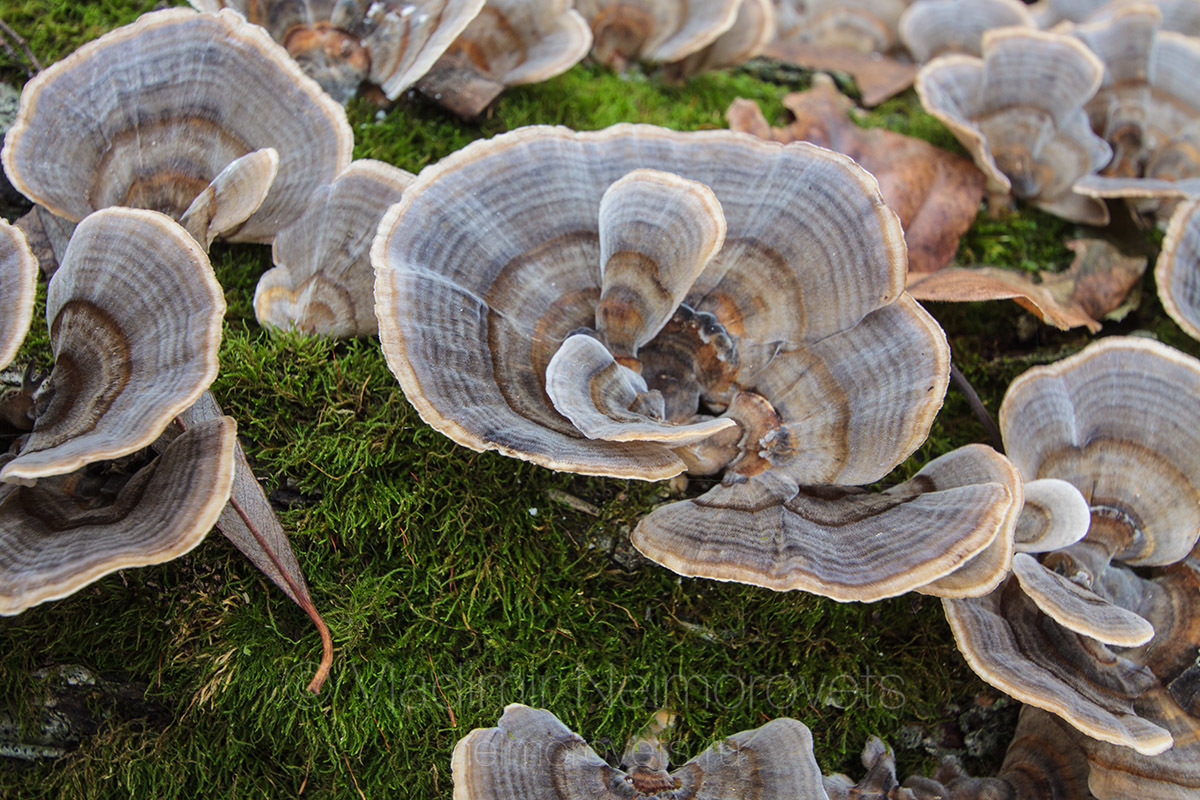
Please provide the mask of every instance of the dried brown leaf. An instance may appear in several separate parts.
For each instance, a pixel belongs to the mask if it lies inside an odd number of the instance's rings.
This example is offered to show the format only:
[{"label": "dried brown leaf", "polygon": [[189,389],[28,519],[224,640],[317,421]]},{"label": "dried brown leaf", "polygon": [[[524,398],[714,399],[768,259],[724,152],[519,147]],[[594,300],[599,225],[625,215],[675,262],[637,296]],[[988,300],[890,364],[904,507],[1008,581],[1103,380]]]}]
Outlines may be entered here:
[{"label": "dried brown leaf", "polygon": [[1101,240],[1073,240],[1067,244],[1077,255],[1069,269],[1061,273],[1040,272],[1040,283],[1030,275],[997,267],[955,268],[925,275],[910,274],[907,290],[918,300],[959,302],[1004,299],[1011,299],[1046,322],[1061,329],[1084,326],[1094,333],[1101,328],[1100,320],[1121,306],[1148,266],[1145,257],[1125,257],[1113,245]]},{"label": "dried brown leaf", "polygon": [[970,160],[947,152],[924,141],[884,129],[862,129],[849,117],[854,102],[837,91],[828,76],[818,75],[809,91],[790,94],[783,101],[795,119],[785,128],[771,128],[754,102],[738,99],[725,114],[731,128],[779,142],[808,141],[848,155],[877,177],[884,200],[900,217],[908,247],[910,272],[927,273],[943,268],[953,259],[960,239],[974,219],[983,197],[985,178]]},{"label": "dried brown leaf", "polygon": [[[308,686],[309,691],[318,692],[327,678],[332,662],[332,643],[330,633],[313,602],[303,574],[288,539],[265,494],[255,478],[239,442],[236,448],[235,475],[230,500],[218,519],[217,527],[253,564],[269,578],[311,618],[322,639],[323,655],[316,674]],[[192,407],[179,416],[179,421],[185,429],[202,421],[224,415],[210,392],[206,391]]]},{"label": "dried brown leaf", "polygon": [[909,88],[914,82],[918,68],[915,64],[901,62],[878,53],[865,53],[849,48],[820,46],[798,41],[781,41],[777,39],[766,48],[763,55],[782,61],[816,70],[845,72],[853,77],[861,92],[864,105],[872,107]]}]

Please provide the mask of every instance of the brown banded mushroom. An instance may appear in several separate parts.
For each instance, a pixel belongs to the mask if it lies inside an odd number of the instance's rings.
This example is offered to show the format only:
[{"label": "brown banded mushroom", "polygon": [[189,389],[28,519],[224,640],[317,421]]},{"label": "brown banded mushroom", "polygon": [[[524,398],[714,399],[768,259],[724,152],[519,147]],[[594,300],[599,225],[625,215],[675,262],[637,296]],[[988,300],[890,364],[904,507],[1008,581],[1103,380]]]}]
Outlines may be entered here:
[{"label": "brown banded mushroom", "polygon": [[348,338],[376,334],[378,327],[374,312],[374,273],[369,262],[369,251],[381,217],[390,206],[399,200],[414,176],[405,171],[375,160],[355,160],[332,184],[319,188],[302,217],[276,235],[271,255],[276,266],[262,275],[255,292],[254,309],[260,324],[281,328],[294,328],[312,333]]},{"label": "brown banded mushroom", "polygon": [[940,55],[957,53],[975,56],[982,56],[982,37],[985,32],[994,28],[1014,26],[1032,28],[1036,25],[1025,4],[1016,0],[916,0],[901,16],[898,29],[899,38],[917,63],[923,64]]},{"label": "brown banded mushroom", "polygon": [[215,378],[225,301],[204,251],[184,229],[159,212],[119,208],[98,210],[79,224],[47,292],[47,316],[55,365],[39,392],[33,430],[18,455],[0,470],[0,481],[26,482],[74,471],[88,463],[123,456],[150,445],[174,417],[190,406]]},{"label": "brown banded mushroom", "polygon": [[760,55],[776,34],[773,0],[742,0],[733,26],[718,37],[713,43],[681,60],[666,66],[667,73],[675,77],[686,77],[705,71],[735,66]]},{"label": "brown banded mushroom", "polygon": [[1164,30],[1178,32],[1191,36],[1200,35],[1200,0],[1039,0],[1030,9],[1038,25],[1045,29],[1065,21],[1077,23],[1099,21],[1116,12],[1123,7],[1136,4],[1154,6],[1162,14]]},{"label": "brown banded mushroom", "polygon": [[1200,95],[1194,77],[1200,67],[1200,41],[1177,33],[1161,32],[1162,13],[1154,6],[1132,3],[1117,6],[1100,20],[1064,28],[1082,41],[1101,58],[1106,68],[1102,84],[1087,108],[1093,129],[1113,146],[1114,158],[1103,174],[1126,178],[1144,176],[1149,161],[1176,136],[1200,118]]},{"label": "brown banded mushroom", "polygon": [[1022,553],[1013,558],[1014,575],[988,597],[943,601],[959,648],[980,677],[1024,702],[1056,714],[1090,737],[1151,756],[1172,746],[1171,715],[1144,713],[1143,702],[1186,670],[1200,645],[1194,567],[1171,566],[1191,557],[1200,529],[1200,424],[1192,399],[1200,389],[1200,363],[1163,345],[1143,339],[1108,338],[1059,363],[1030,370],[1012,384],[1001,407],[1000,422],[1008,454],[1025,479],[1061,479],[1078,488],[1091,511],[1086,537],[1043,535],[1045,517],[1067,518],[1066,505],[1045,491],[1039,495],[1037,519],[1022,527]]},{"label": "brown banded mushroom", "polygon": [[[531,127],[472,145],[424,171],[383,221],[372,251],[380,332],[388,364],[424,420],[459,443],[578,473],[655,480],[687,471],[725,476],[706,496],[657,510],[639,525],[633,541],[643,552],[680,573],[822,592],[841,599],[877,599],[934,581],[959,568],[1002,536],[990,570],[1006,568],[1020,487],[1011,465],[988,448],[969,448],[930,466],[927,473],[886,494],[865,494],[851,487],[880,480],[923,442],[948,383],[948,352],[942,331],[904,291],[904,245],[896,216],[882,203],[875,180],[846,157],[804,143],[782,146],[723,131],[683,134],[645,126],[623,125],[594,133]],[[521,203],[486,203],[479,186],[501,186]],[[984,569],[973,592],[986,591],[998,578]],[[911,538],[929,529],[930,546],[913,548]],[[821,554],[862,550],[853,559]]]},{"label": "brown banded mushroom", "polygon": [[[178,557],[194,548],[211,529],[229,499],[234,470],[235,424],[229,417],[202,422],[173,440],[159,456],[130,474],[114,470],[111,474],[95,473],[86,466],[72,474],[40,481],[35,487],[19,486],[0,502],[0,615],[14,615],[36,604],[64,597],[117,569],[161,563]],[[90,483],[101,485],[95,492],[84,492]]]},{"label": "brown banded mushroom", "polygon": [[27,244],[25,237],[18,228],[0,219],[0,310],[0,369],[11,362],[25,337],[31,323],[36,289],[37,261]]},{"label": "brown banded mushroom", "polygon": [[588,23],[593,35],[592,56],[601,63],[623,71],[631,62],[669,63],[678,61],[709,46],[734,25],[742,0],[580,0],[576,0],[575,7]]},{"label": "brown banded mushroom", "polygon": [[1079,178],[1102,168],[1111,158],[1110,146],[1092,132],[1083,107],[1095,93],[1103,77],[1103,64],[1084,44],[1069,36],[1017,28],[988,31],[983,37],[983,59],[960,55],[941,56],[922,68],[915,84],[923,106],[952,130],[988,177],[994,192],[1011,193],[1070,221],[1099,225],[1108,223],[1108,211],[1101,201],[1075,193],[1072,187]]},{"label": "brown banded mushroom", "polygon": [[75,223],[96,209],[119,205],[159,210],[178,220],[205,246],[216,236],[242,241],[267,242],[282,228],[299,218],[317,187],[330,182],[350,163],[352,136],[343,108],[329,99],[261,29],[230,10],[213,16],[181,8],[148,14],[89,43],[37,75],[25,86],[17,119],[7,135],[2,155],[5,172],[19,191],[57,215]]},{"label": "brown banded mushroom", "polygon": [[584,18],[572,8],[571,0],[488,0],[483,8],[419,82],[416,87],[426,96],[464,118],[476,118],[506,87],[543,81],[563,73],[582,60],[592,48],[592,32]]},{"label": "brown banded mushroom", "polygon": [[1164,309],[1181,328],[1194,338],[1200,339],[1200,196],[1179,204],[1171,217],[1166,236],[1155,269],[1155,279]]},{"label": "brown banded mushroom", "polygon": [[621,770],[609,765],[581,738],[548,711],[515,704],[507,707],[496,728],[477,728],[457,743],[452,760],[455,800],[629,800],[658,798],[674,800],[791,800],[798,798],[825,800],[820,771],[813,756],[811,732],[795,719],[781,718],[724,739],[670,773],[666,753],[655,734],[630,742]]},{"label": "brown banded mushroom", "polygon": [[483,8],[484,0],[285,0],[189,0],[195,8],[211,13],[227,7],[238,11],[253,23],[263,26],[276,41],[280,42],[305,72],[339,103],[345,103],[357,93],[364,82],[378,85],[389,100],[395,100],[426,73]]}]

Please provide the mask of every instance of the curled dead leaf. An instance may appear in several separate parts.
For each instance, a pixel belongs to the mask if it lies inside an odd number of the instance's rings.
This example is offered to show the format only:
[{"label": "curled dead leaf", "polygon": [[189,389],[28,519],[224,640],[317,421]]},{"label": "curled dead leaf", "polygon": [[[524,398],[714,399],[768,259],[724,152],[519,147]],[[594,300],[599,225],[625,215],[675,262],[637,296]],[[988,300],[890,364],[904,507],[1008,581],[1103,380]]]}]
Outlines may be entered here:
[{"label": "curled dead leaf", "polygon": [[855,103],[840,93],[827,75],[817,75],[811,90],[787,95],[783,102],[794,118],[785,128],[772,128],[754,102],[738,99],[725,114],[731,128],[778,142],[808,141],[846,154],[876,176],[884,199],[900,218],[908,247],[910,272],[928,273],[945,267],[955,256],[959,240],[974,220],[983,196],[985,178],[970,160],[945,151],[919,139],[883,129],[862,129],[850,118]]}]

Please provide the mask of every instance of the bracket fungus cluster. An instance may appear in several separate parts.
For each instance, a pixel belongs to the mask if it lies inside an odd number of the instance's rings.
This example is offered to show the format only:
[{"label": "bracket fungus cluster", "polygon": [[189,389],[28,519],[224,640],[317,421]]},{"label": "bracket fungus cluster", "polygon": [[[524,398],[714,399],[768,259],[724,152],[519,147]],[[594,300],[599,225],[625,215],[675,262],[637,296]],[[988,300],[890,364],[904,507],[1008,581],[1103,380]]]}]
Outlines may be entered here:
[{"label": "bracket fungus cluster", "polygon": [[74,223],[99,208],[123,206],[158,210],[181,222],[205,248],[217,236],[239,241],[266,242],[303,212],[317,188],[328,183],[349,164],[353,138],[343,109],[329,99],[261,29],[229,10],[213,16],[179,8],[150,13],[89,43],[39,74],[26,85],[16,121],[6,137],[2,163],[15,188],[54,214]]},{"label": "bracket fungus cluster", "polygon": [[647,126],[621,125],[591,134],[535,126],[474,144],[422,172],[383,221],[371,255],[376,271],[376,308],[385,356],[423,420],[464,446],[526,459],[553,469],[656,481],[682,473],[725,476],[705,496],[659,508],[638,525],[633,542],[642,552],[679,573],[822,593],[840,600],[874,600],[940,581],[986,552],[978,574],[946,592],[984,593],[1002,577],[1021,494],[1015,470],[987,447],[964,448],[937,460],[910,481],[878,495],[852,487],[880,480],[923,442],[947,388],[950,355],[942,329],[904,292],[905,251],[898,219],[883,203],[874,180],[845,156],[805,144],[782,146],[727,132],[678,133]]},{"label": "bracket fungus cluster", "polygon": [[1018,0],[917,0],[900,17],[898,33],[902,42],[917,63],[924,64],[939,56],[956,53],[978,57],[982,55],[982,40],[984,33],[994,28],[1013,27],[1035,28],[1036,24],[1026,5]]},{"label": "bracket fungus cluster", "polygon": [[1112,156],[1108,144],[1092,132],[1084,107],[1099,87],[1104,74],[1104,64],[1085,46],[1073,37],[1018,28],[991,30],[983,36],[983,58],[960,55],[941,56],[921,69],[915,86],[925,108],[953,131],[987,176],[994,192],[1011,193],[1065,219],[1090,224],[1108,224],[1108,212],[1102,201],[1074,192],[1075,181],[1102,168]]},{"label": "bracket fungus cluster", "polygon": [[117,568],[163,562],[193,548],[212,527],[229,498],[234,472],[234,422],[225,416],[196,425],[173,440],[157,458],[148,459],[144,449],[157,441],[169,423],[198,398],[215,376],[225,301],[202,249],[183,228],[157,212],[116,208],[95,212],[79,224],[47,292],[47,316],[56,364],[30,403],[31,429],[0,471],[4,497],[0,505],[0,613],[13,614],[46,600],[62,597]]},{"label": "bracket fungus cluster", "polygon": [[423,94],[465,118],[477,117],[506,87],[543,81],[562,73],[583,59],[592,47],[592,33],[586,21],[572,6],[571,0],[489,0],[417,84]]},{"label": "bracket fungus cluster", "polygon": [[659,738],[661,724],[652,724],[647,734],[630,740],[620,770],[609,765],[581,738],[548,711],[515,704],[507,707],[496,728],[477,728],[457,743],[452,760],[455,800],[635,800],[639,798],[669,800],[789,800],[796,798],[824,798],[821,774],[814,757],[810,730],[794,719],[781,718],[724,739],[669,773],[668,753]]},{"label": "bracket fungus cluster", "polygon": [[[1026,481],[1026,510],[1019,521],[1012,576],[987,597],[943,601],[954,635],[969,664],[986,680],[1024,702],[1056,714],[1084,734],[1079,744],[1107,778],[1090,778],[1097,797],[1176,797],[1171,786],[1200,790],[1194,668],[1200,637],[1196,633],[1200,579],[1193,554],[1200,528],[1200,427],[1194,400],[1200,389],[1200,363],[1163,345],[1143,339],[1108,338],[1054,365],[1034,368],[1016,380],[1005,397],[1000,416],[1006,450]],[[1143,787],[1127,794],[1110,788],[1123,785]]]},{"label": "bracket fungus cluster", "polygon": [[408,172],[374,160],[356,160],[331,183],[318,189],[301,217],[274,237],[272,259],[276,266],[262,275],[254,294],[255,314],[261,324],[347,338],[372,335],[378,331],[374,310],[374,275],[368,255],[380,218],[391,205],[397,202],[414,177]]},{"label": "bracket fungus cluster", "polygon": [[734,26],[742,0],[647,0],[643,2],[632,0],[575,0],[575,7],[588,23],[593,33],[592,57],[601,63],[620,69],[635,61],[670,63],[679,61],[711,45],[723,34]]},{"label": "bracket fungus cluster", "polygon": [[345,0],[339,3],[328,0],[189,0],[196,9],[210,13],[230,7],[264,28],[281,44],[300,67],[337,101],[343,104],[355,95],[364,81],[378,86],[389,99],[396,99],[426,73],[482,9],[486,0]]}]

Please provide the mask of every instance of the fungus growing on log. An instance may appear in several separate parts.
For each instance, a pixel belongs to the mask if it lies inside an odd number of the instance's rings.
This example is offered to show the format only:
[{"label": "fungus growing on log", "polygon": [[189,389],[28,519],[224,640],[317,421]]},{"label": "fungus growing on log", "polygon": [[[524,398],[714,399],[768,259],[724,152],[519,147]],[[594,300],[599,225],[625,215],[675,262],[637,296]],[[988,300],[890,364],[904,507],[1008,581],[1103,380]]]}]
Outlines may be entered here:
[{"label": "fungus growing on log", "polygon": [[[213,16],[180,8],[150,13],[87,44],[34,77],[23,90],[18,115],[4,142],[3,166],[14,186],[29,198],[72,223],[109,205],[158,210],[179,221],[206,247],[217,236],[236,241],[269,242],[279,230],[300,217],[317,188],[328,183],[349,164],[353,139],[344,111],[321,91],[264,31],[230,10]],[[88,109],[86,114],[64,113],[64,109]]]}]

